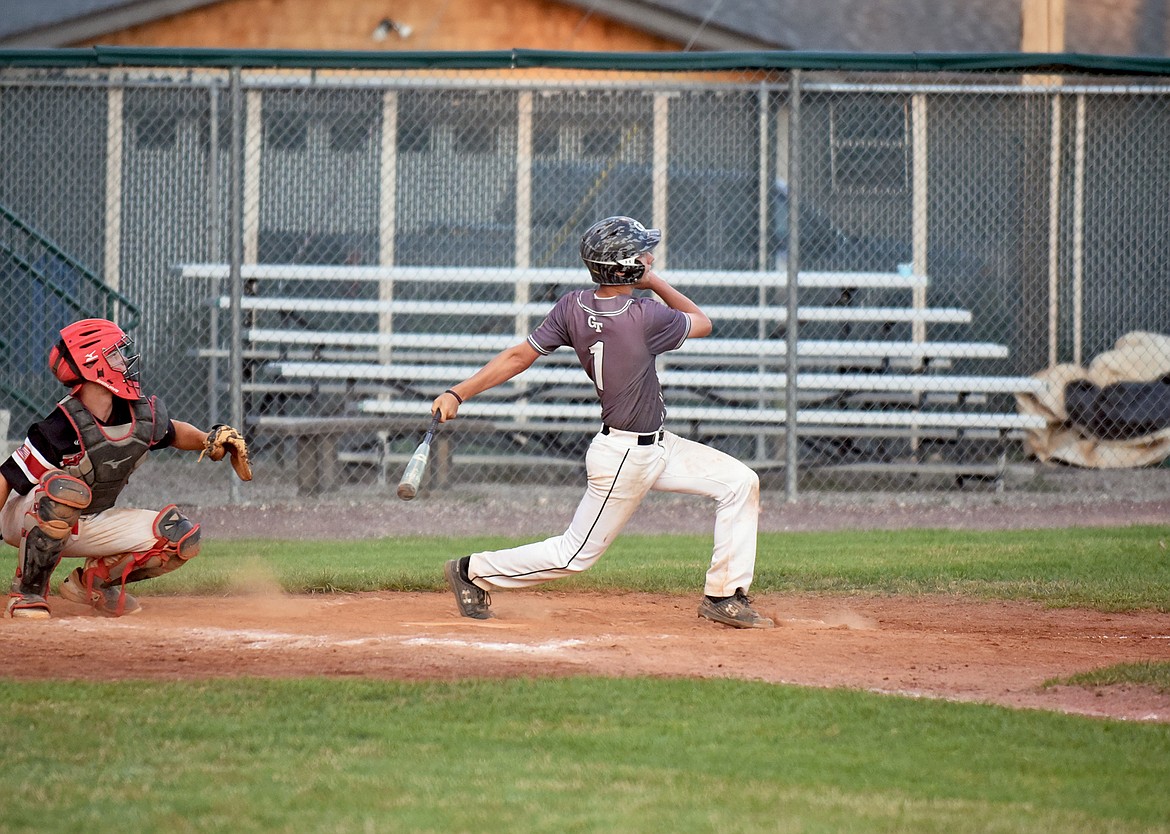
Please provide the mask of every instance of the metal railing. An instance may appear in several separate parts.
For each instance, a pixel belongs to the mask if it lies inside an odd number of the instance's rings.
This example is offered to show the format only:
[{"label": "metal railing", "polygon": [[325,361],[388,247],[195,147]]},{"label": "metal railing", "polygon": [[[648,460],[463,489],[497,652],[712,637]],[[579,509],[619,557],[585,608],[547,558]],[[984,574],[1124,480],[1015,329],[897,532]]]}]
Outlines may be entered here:
[{"label": "metal railing", "polygon": [[[86,267],[4,205],[0,203],[0,275],[4,276],[8,291],[42,300],[44,312],[56,307],[56,314],[45,318],[45,324],[54,330],[75,319],[99,317],[117,321],[128,333],[137,327],[141,319],[141,310],[132,301],[112,288]],[[53,402],[56,389],[40,369],[20,361],[13,346],[3,341],[0,348],[3,354],[5,371],[0,381],[0,389],[14,402],[23,417],[30,418]],[[14,327],[9,331],[25,352],[35,339],[32,333]]]}]

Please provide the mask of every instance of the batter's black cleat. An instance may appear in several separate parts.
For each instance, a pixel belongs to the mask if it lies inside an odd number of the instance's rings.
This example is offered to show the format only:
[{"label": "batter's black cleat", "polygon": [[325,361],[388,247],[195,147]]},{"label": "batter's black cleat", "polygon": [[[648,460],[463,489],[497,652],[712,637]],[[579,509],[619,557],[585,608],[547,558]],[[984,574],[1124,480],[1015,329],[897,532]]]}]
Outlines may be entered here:
[{"label": "batter's black cleat", "polygon": [[465,617],[483,620],[494,618],[494,614],[490,611],[490,597],[487,592],[472,583],[461,568],[460,560],[448,560],[445,566],[445,577],[454,595],[461,615]]},{"label": "batter's black cleat", "polygon": [[737,588],[735,595],[723,598],[704,597],[698,609],[698,616],[737,628],[774,628],[773,620],[763,616],[753,609],[747,596],[741,588]]}]

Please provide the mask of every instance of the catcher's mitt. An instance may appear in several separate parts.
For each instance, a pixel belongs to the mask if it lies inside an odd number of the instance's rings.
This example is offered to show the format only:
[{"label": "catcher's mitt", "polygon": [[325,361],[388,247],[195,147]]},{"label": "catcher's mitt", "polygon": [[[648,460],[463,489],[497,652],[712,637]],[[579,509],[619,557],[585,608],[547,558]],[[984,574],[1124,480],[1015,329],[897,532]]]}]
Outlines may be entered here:
[{"label": "catcher's mitt", "polygon": [[227,453],[233,468],[240,479],[244,481],[251,480],[252,474],[246,442],[242,434],[232,427],[222,424],[217,424],[212,427],[204,441],[204,447],[199,457],[201,461],[205,455],[214,461],[220,461]]}]

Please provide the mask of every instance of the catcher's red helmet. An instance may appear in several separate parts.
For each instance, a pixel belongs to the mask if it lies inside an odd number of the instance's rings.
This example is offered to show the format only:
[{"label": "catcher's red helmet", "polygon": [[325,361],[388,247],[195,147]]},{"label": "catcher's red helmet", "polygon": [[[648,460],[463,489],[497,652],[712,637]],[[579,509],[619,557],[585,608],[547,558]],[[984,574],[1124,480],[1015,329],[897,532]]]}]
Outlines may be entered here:
[{"label": "catcher's red helmet", "polygon": [[647,229],[638,220],[623,216],[613,216],[597,222],[584,233],[580,246],[580,254],[595,283],[606,285],[628,285],[638,283],[645,271],[645,266],[637,259],[642,255],[651,251],[660,243],[661,233],[659,229]]},{"label": "catcher's red helmet", "polygon": [[137,372],[139,357],[129,336],[114,323],[104,319],[86,319],[71,324],[60,331],[61,340],[49,351],[49,364],[54,376],[63,383],[71,386],[90,381],[103,386],[121,399],[136,400],[142,396]]}]

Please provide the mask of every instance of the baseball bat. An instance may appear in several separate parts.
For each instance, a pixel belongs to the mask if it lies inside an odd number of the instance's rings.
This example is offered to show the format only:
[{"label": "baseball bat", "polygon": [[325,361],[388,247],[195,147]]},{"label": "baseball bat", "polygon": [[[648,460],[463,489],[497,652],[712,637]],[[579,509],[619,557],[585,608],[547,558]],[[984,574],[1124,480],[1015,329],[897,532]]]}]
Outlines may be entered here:
[{"label": "baseball bat", "polygon": [[410,500],[415,497],[429,458],[431,442],[435,430],[440,418],[440,414],[436,409],[429,427],[423,439],[408,462],[397,488],[397,496],[403,500]]}]

